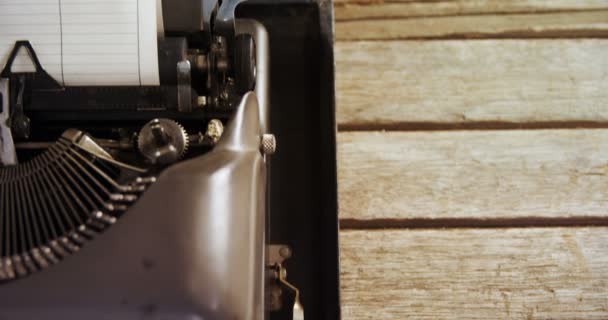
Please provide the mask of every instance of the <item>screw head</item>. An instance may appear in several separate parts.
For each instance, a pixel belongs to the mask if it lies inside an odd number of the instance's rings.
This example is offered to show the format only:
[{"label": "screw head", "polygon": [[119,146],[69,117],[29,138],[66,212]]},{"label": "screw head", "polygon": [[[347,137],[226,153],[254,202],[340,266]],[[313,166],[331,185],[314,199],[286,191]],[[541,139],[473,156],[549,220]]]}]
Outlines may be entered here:
[{"label": "screw head", "polygon": [[282,258],[287,259],[291,257],[292,253],[290,248],[286,246],[284,246],[280,248],[279,253]]},{"label": "screw head", "polygon": [[204,108],[207,104],[207,97],[205,96],[198,96],[197,99],[197,105],[202,108],[203,106]]},{"label": "screw head", "polygon": [[221,137],[223,133],[224,129],[223,125],[221,121],[217,119],[212,119],[208,124],[205,136],[213,141],[214,144],[218,142]]}]

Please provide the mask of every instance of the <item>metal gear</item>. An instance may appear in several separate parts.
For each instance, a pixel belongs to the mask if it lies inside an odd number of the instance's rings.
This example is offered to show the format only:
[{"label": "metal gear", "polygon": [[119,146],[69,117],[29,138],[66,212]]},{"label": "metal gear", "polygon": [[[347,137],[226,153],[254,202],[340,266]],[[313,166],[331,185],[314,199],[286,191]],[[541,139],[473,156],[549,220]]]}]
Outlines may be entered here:
[{"label": "metal gear", "polygon": [[175,162],[184,156],[188,148],[189,142],[189,138],[185,129],[177,122],[173,120],[164,118],[159,118],[152,120],[142,127],[139,133],[138,140],[138,149],[144,157],[154,164],[167,165]]}]

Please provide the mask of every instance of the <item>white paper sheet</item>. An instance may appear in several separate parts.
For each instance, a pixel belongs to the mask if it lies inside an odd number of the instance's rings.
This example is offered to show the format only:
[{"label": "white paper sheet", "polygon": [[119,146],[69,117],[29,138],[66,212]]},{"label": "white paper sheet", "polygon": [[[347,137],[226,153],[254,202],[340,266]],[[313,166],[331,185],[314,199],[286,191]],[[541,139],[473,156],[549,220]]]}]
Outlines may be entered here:
[{"label": "white paper sheet", "polygon": [[[157,27],[156,0],[0,0],[0,68],[4,66],[16,40],[30,40],[44,69],[59,82],[66,85],[159,85],[157,42]],[[25,52],[20,52],[13,66],[13,71],[33,71],[32,64]]]}]

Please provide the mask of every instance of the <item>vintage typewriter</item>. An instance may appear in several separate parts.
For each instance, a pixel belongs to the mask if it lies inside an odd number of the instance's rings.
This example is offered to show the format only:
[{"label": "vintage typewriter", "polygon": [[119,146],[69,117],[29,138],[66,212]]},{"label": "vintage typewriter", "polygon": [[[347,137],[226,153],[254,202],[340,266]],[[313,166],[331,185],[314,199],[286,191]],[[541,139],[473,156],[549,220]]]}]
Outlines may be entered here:
[{"label": "vintage typewriter", "polygon": [[[1,69],[0,87],[0,319],[339,319],[336,171],[331,2],[256,0],[166,0],[159,2],[164,30],[157,40],[159,84],[153,85],[71,85],[53,76],[39,55],[41,46],[27,38],[15,41]],[[21,72],[14,65],[25,53],[35,69]]]}]

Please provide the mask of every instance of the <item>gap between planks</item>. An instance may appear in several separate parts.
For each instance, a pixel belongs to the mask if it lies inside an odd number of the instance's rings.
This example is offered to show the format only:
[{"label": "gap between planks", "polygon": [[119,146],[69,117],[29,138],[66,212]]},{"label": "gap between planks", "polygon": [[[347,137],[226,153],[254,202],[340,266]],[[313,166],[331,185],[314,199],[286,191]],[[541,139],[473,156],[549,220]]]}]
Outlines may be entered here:
[{"label": "gap between planks", "polygon": [[469,122],[465,123],[451,122],[444,123],[438,122],[407,122],[385,123],[352,123],[338,124],[338,132],[344,132],[371,131],[443,131],[466,130],[532,130],[555,129],[608,129],[608,121],[567,121],[523,122],[479,121],[477,122]]},{"label": "gap between planks", "polygon": [[529,15],[533,15],[542,18],[542,15],[547,15],[567,13],[575,13],[606,12],[608,10],[586,9],[581,9],[579,10],[551,10],[531,12],[523,11],[501,12],[492,12],[488,13],[484,12],[459,13],[449,14],[442,14],[422,13],[415,15],[408,15],[404,16],[400,15],[398,11],[394,11],[383,16],[377,16],[341,19],[337,16],[334,22],[339,23],[347,22],[370,21],[404,20],[424,18],[425,19],[438,18],[461,17],[492,16],[503,16],[516,15],[520,16]]},{"label": "gap between planks", "polygon": [[[600,12],[564,13],[545,14],[548,19],[539,25],[535,19],[539,15],[520,14],[488,17],[484,16],[394,19],[367,20],[342,22],[336,24],[336,39],[343,42],[362,41],[432,40],[499,39],[575,39],[594,38],[603,39],[608,38],[608,10]],[[571,21],[564,26],[560,20]]]},{"label": "gap between planks", "polygon": [[336,21],[343,21],[369,19],[401,18],[429,16],[489,15],[522,14],[532,14],[566,12],[596,11],[608,8],[608,3],[603,0],[582,0],[578,1],[566,0],[550,0],[546,1],[528,0],[469,0],[427,1],[359,0],[334,0]]},{"label": "gap between planks", "polygon": [[470,229],[489,228],[493,229],[512,228],[543,228],[566,227],[608,227],[608,217],[586,217],[535,217],[513,218],[416,218],[410,219],[388,218],[362,219],[344,218],[340,220],[340,231],[353,230],[395,229]]},{"label": "gap between planks", "polygon": [[513,0],[493,1],[456,0],[458,1],[422,1],[386,2],[380,1],[363,4],[348,1],[335,4],[336,26],[336,38],[341,41],[376,40],[468,39],[473,38],[498,39],[513,38],[517,39],[538,38],[608,38],[608,2],[595,0],[573,1],[552,0],[548,1]]}]

